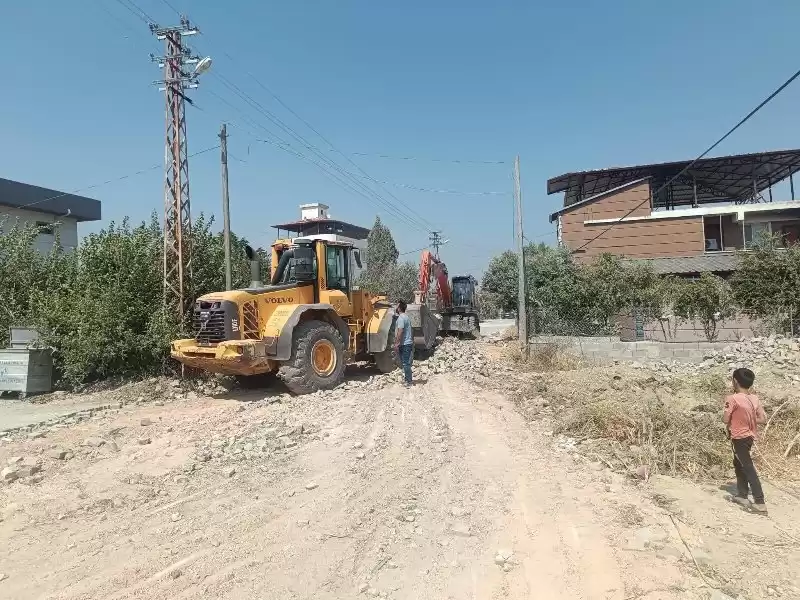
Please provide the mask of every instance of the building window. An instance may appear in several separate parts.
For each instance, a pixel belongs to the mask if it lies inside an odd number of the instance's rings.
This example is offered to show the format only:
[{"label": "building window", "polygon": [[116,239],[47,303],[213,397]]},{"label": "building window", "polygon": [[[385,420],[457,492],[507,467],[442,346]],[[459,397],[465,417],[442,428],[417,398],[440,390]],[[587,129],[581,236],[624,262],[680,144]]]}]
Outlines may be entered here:
[{"label": "building window", "polygon": [[39,235],[54,235],[54,224],[52,223],[37,221],[36,226],[39,230]]},{"label": "building window", "polygon": [[743,227],[744,235],[744,244],[745,248],[749,248],[760,241],[771,233],[770,223],[761,223],[757,222],[755,223],[745,223]]},{"label": "building window", "polygon": [[723,248],[720,223],[716,219],[712,221],[706,221],[704,225],[705,251],[708,252],[712,252],[721,251]]}]

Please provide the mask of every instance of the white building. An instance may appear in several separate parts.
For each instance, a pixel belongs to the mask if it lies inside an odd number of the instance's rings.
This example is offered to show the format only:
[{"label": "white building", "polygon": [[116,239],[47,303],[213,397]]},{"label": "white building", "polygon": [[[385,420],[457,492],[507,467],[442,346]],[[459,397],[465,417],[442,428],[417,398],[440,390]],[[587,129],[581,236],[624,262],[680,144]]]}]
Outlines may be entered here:
[{"label": "white building", "polygon": [[101,219],[101,204],[98,200],[0,178],[0,236],[15,226],[36,225],[42,229],[37,241],[37,249],[44,254],[52,249],[55,239],[55,229],[58,228],[61,247],[69,251],[74,250],[78,244],[78,222],[95,221]]},{"label": "white building", "polygon": [[[355,248],[353,259],[350,269],[354,280],[359,276],[365,265],[367,241],[370,230],[362,227],[331,218],[329,214],[329,206],[321,203],[300,204],[301,219],[296,221],[271,226],[278,230],[278,238],[286,237],[292,239],[312,236],[316,238],[351,243]],[[282,230],[286,232],[285,236],[281,235]]]}]

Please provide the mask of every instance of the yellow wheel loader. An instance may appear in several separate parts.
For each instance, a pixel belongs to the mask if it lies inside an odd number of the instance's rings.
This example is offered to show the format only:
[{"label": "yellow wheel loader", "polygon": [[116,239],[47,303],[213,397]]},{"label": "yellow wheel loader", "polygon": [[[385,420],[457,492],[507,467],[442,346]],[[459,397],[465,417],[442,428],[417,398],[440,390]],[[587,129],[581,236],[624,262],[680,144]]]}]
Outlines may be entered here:
[{"label": "yellow wheel loader", "polygon": [[265,285],[260,280],[260,266],[253,250],[248,247],[247,253],[251,263],[251,285],[246,289],[207,294],[197,299],[193,311],[194,338],[174,341],[171,346],[171,356],[185,365],[211,372],[253,378],[273,373],[277,374],[291,391],[301,394],[334,388],[343,381],[346,364],[353,361],[372,360],[382,372],[395,370],[394,332],[395,310],[383,296],[376,296],[353,287],[352,275],[358,256],[354,256],[352,244],[312,238],[279,239],[272,245],[271,281]]}]

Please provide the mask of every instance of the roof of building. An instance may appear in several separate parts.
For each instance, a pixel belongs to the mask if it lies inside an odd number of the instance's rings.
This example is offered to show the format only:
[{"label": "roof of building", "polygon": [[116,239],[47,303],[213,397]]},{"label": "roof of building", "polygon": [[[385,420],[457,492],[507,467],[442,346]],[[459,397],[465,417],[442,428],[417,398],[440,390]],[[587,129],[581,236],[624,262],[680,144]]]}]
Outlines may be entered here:
[{"label": "roof of building", "polygon": [[690,274],[708,272],[730,272],[736,270],[738,263],[738,255],[733,252],[717,252],[687,257],[660,257],[648,259],[625,259],[625,262],[636,263],[650,263],[655,273],[664,275],[669,274]]},{"label": "roof of building", "polygon": [[101,219],[101,204],[98,200],[15,181],[7,179],[0,178],[0,206],[29,210],[64,217],[68,216],[79,221],[95,221]]},{"label": "roof of building", "polygon": [[336,219],[326,218],[316,218],[314,219],[303,219],[287,223],[273,225],[270,227],[280,230],[285,230],[299,233],[306,232],[315,225],[320,225],[320,233],[326,232],[335,233],[339,230],[350,232],[347,237],[353,237],[359,239],[365,239],[370,233],[369,229],[341,221]]},{"label": "roof of building", "polygon": [[[671,184],[669,198],[654,198],[653,206],[692,204],[696,195],[698,204],[723,201],[752,199],[755,189],[758,194],[800,170],[800,149],[783,150],[700,159]],[[564,207],[568,206],[638,179],[651,178],[653,187],[659,187],[674,177],[691,164],[692,160],[660,163],[567,173],[547,180],[547,194],[564,192]]]}]

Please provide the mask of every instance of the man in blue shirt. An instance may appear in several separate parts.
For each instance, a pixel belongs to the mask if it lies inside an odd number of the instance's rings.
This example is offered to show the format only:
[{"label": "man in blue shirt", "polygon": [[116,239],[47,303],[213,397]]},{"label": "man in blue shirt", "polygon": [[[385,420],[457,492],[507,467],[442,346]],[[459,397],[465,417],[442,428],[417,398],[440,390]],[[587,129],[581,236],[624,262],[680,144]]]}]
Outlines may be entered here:
[{"label": "man in blue shirt", "polygon": [[395,326],[395,336],[394,345],[402,364],[404,372],[404,387],[411,387],[412,383],[412,368],[413,350],[414,346],[413,341],[413,332],[409,317],[405,314],[407,306],[404,301],[399,301],[396,311],[397,315]]}]

